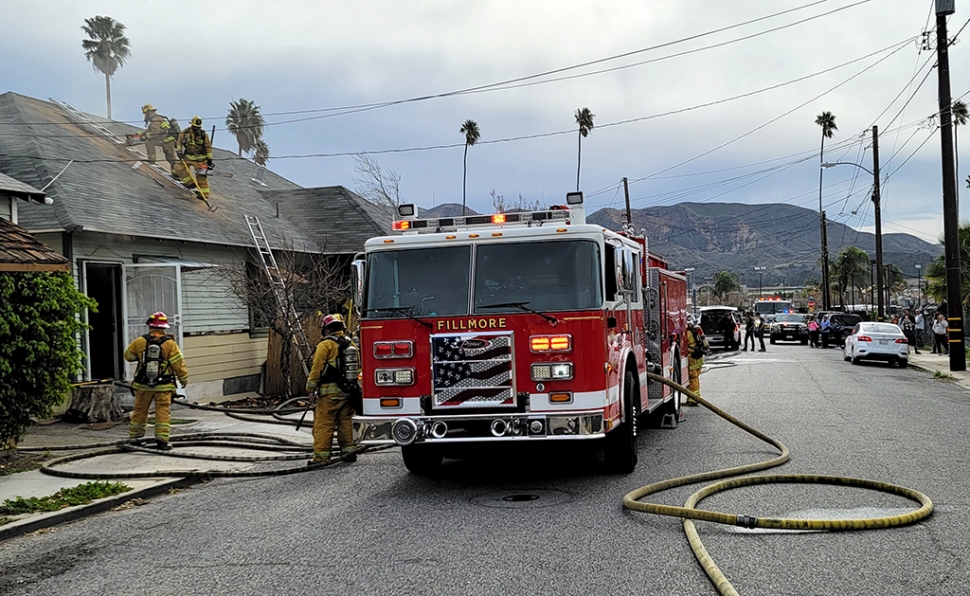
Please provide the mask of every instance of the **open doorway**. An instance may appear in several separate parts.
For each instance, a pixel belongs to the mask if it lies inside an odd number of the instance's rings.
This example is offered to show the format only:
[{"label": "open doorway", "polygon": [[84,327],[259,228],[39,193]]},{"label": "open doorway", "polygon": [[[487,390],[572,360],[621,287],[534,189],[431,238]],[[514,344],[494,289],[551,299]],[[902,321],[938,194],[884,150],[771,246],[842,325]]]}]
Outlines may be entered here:
[{"label": "open doorway", "polygon": [[88,324],[92,327],[88,332],[88,352],[90,376],[91,380],[108,379],[124,379],[122,359],[125,346],[122,345],[124,327],[122,317],[121,282],[122,268],[121,264],[97,263],[84,263],[84,281],[85,293],[98,303],[97,312],[88,311]]}]

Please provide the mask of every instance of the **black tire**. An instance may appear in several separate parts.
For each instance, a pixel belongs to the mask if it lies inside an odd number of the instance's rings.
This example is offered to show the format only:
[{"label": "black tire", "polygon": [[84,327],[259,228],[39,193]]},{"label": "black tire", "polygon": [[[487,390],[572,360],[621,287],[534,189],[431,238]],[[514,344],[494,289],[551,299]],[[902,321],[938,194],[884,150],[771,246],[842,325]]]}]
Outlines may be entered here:
[{"label": "black tire", "polygon": [[775,345],[776,343],[776,339],[772,337],[771,336],[770,340],[769,340],[771,345]]},{"label": "black tire", "polygon": [[808,340],[806,339],[802,339],[800,343],[804,346],[808,344]]},{"label": "black tire", "polygon": [[859,365],[860,363],[860,361],[858,357],[852,356],[850,360],[853,365]]},{"label": "black tire", "polygon": [[604,457],[607,470],[612,473],[621,474],[628,474],[634,471],[638,462],[637,443],[637,419],[639,415],[639,404],[635,397],[636,381],[632,371],[627,371],[624,380],[624,390],[623,401],[626,419],[621,425],[608,433],[604,440]]},{"label": "black tire", "polygon": [[406,467],[411,473],[419,475],[432,475],[440,469],[443,459],[443,453],[438,447],[427,445],[408,445],[401,447],[402,456]]}]

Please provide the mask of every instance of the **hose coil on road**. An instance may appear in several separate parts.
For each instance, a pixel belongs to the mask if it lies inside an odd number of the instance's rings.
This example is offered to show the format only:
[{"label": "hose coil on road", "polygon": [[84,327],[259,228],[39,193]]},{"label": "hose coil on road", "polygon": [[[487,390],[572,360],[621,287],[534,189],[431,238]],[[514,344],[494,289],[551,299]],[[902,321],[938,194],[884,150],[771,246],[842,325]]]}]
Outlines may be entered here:
[{"label": "hose coil on road", "polygon": [[[933,511],[933,503],[926,495],[918,491],[893,484],[858,478],[811,475],[773,475],[739,476],[783,465],[789,461],[790,453],[787,446],[742,422],[681,385],[654,373],[647,373],[648,379],[665,384],[689,397],[727,421],[778,449],[781,455],[766,461],[675,478],[650,484],[631,491],[623,499],[623,506],[634,511],[683,518],[684,529],[695,556],[709,578],[722,595],[738,596],[738,592],[714,562],[702,542],[692,519],[751,528],[842,531],[876,529],[908,525],[929,517]],[[921,504],[919,509],[902,515],[859,519],[807,519],[761,518],[696,509],[697,503],[714,494],[743,486],[779,483],[824,484],[862,488],[901,496]],[[738,476],[705,486],[691,495],[682,507],[645,502],[639,500],[649,495],[681,486]]]}]

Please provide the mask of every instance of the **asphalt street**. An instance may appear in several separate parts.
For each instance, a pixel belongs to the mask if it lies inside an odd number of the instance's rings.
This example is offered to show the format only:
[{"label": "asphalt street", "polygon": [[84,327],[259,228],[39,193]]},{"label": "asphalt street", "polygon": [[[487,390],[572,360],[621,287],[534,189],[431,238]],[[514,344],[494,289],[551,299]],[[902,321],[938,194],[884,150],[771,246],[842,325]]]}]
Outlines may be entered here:
[{"label": "asphalt street", "polygon": [[[639,439],[640,465],[632,475],[603,475],[598,457],[581,448],[565,447],[469,454],[467,459],[447,461],[440,475],[429,479],[408,474],[396,449],[362,456],[358,462],[293,476],[208,482],[127,510],[108,512],[0,544],[0,593],[7,595],[202,594],[242,596],[252,594],[558,594],[717,594],[693,557],[678,520],[624,511],[620,500],[629,490],[658,480],[769,459],[775,450],[700,407],[686,409],[687,420],[675,429],[648,428]],[[702,395],[727,411],[790,447],[793,459],[775,472],[861,477],[903,485],[926,493],[935,502],[934,516],[910,527],[846,533],[786,533],[749,530],[698,522],[699,531],[711,555],[742,595],[964,595],[969,593],[970,481],[967,474],[970,392],[922,371],[875,364],[851,366],[836,349],[819,350],[797,345],[777,345],[762,353],[736,353],[714,360],[702,376]],[[702,502],[704,508],[756,516],[791,517],[861,517],[891,515],[917,508],[902,498],[863,490],[822,486],[771,485],[722,493]],[[658,501],[679,505],[696,487],[686,487],[656,496]]]}]

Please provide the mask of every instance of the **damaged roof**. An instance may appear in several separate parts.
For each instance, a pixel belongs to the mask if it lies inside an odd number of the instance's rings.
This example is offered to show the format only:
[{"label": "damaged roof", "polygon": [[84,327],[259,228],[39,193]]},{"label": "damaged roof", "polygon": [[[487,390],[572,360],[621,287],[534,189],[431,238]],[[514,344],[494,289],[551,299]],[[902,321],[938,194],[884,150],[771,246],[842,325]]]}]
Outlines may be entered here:
[{"label": "damaged roof", "polygon": [[68,259],[52,250],[21,227],[3,218],[0,218],[0,272],[15,271],[65,271],[69,269]]},{"label": "damaged roof", "polygon": [[[230,151],[214,148],[215,174],[208,178],[211,189],[209,202],[219,210],[212,212],[191,191],[178,187],[143,161],[144,149],[138,155],[87,125],[79,122],[58,104],[9,92],[0,95],[0,169],[23,182],[41,188],[48,184],[71,160],[75,160],[45,192],[54,204],[27,204],[19,210],[20,225],[33,232],[59,231],[94,232],[236,246],[252,246],[252,239],[244,215],[256,215],[273,247],[280,248],[281,241],[295,250],[309,252],[351,252],[362,250],[363,242],[372,236],[390,233],[390,214],[382,225],[372,214],[380,210],[342,186],[306,189],[266,169],[260,182],[255,181],[260,167]],[[142,129],[84,114],[119,137]],[[340,204],[341,213],[328,214]],[[168,166],[159,154],[158,164]]]}]

